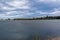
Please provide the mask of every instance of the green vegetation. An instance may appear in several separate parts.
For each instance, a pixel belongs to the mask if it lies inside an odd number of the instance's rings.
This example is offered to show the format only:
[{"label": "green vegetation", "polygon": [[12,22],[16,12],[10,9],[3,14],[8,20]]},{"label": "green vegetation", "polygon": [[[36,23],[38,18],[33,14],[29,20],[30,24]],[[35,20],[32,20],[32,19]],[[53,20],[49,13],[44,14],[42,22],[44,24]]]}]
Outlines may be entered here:
[{"label": "green vegetation", "polygon": [[12,18],[4,19],[0,19],[1,20],[45,20],[56,19],[60,19],[60,16],[43,16],[45,17],[41,17],[31,18],[18,18],[10,19]]},{"label": "green vegetation", "polygon": [[36,32],[35,34],[30,34],[27,40],[51,40],[55,38],[56,38],[55,32],[51,31],[53,32],[50,31],[48,33],[47,31],[45,35],[45,33],[40,33]]},{"label": "green vegetation", "polygon": [[35,18],[16,18],[13,20],[40,20],[51,19],[60,19],[60,16],[45,16],[47,17],[43,17]]}]

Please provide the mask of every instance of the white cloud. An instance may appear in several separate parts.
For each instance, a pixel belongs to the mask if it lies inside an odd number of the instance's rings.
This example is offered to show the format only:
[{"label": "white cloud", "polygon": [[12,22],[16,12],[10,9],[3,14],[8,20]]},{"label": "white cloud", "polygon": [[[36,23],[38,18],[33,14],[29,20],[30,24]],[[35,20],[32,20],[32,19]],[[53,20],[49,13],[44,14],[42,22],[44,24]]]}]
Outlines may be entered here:
[{"label": "white cloud", "polygon": [[58,10],[56,11],[50,13],[56,16],[59,16],[60,14],[60,10]]},{"label": "white cloud", "polygon": [[41,3],[41,2],[45,4],[49,4],[51,6],[59,6],[60,4],[60,0],[37,0],[39,1],[36,0],[36,1]]},{"label": "white cloud", "polygon": [[0,9],[8,11],[9,11],[16,9],[5,5],[1,3],[0,4]]},{"label": "white cloud", "polygon": [[0,14],[0,19],[3,18],[3,19],[8,18],[20,18],[24,16],[22,15],[13,15],[9,16],[9,14]]},{"label": "white cloud", "polygon": [[40,10],[36,10],[36,14],[37,13],[41,15],[43,15],[47,16],[45,15],[56,16],[60,16],[60,8],[57,8],[52,11],[50,12],[45,12]]},{"label": "white cloud", "polygon": [[0,8],[4,6],[2,5],[4,4],[0,3]]},{"label": "white cloud", "polygon": [[0,17],[5,18],[19,18],[27,16],[34,14],[28,11],[10,11],[8,12],[3,13],[5,14],[0,14]]},{"label": "white cloud", "polygon": [[16,8],[12,8],[7,6],[3,6],[2,8],[1,6],[1,9],[9,11],[14,10]]},{"label": "white cloud", "polygon": [[[25,17],[26,15],[32,15],[33,13],[30,13],[28,10],[25,10],[25,9],[30,9],[30,5],[28,0],[5,0],[3,1],[4,3],[0,2],[0,10],[5,11],[2,14],[0,14],[0,18],[15,18],[15,17]],[[19,9],[20,10],[20,9],[23,9],[24,11],[14,11],[14,10]],[[4,3],[6,3],[4,4]],[[0,13],[1,13],[1,12]]]},{"label": "white cloud", "polygon": [[60,2],[60,0],[38,0],[41,2]]},{"label": "white cloud", "polygon": [[[29,6],[30,5],[28,0],[9,0],[9,1],[8,0],[5,0],[3,1],[4,3],[0,3],[0,9],[4,10],[11,11],[16,9],[29,9],[31,7]],[[6,6],[5,4],[7,4]],[[5,3],[5,4],[4,3]]]},{"label": "white cloud", "polygon": [[[1,9],[1,8],[3,13],[2,14],[0,14],[0,17],[3,17],[3,18],[15,18],[15,17],[25,17],[25,16],[30,16],[31,15],[31,16],[36,16],[38,13],[39,15],[41,14],[41,15],[44,15],[44,14],[51,14],[51,15],[60,15],[60,0],[38,0],[38,1],[36,0],[36,3],[33,1],[33,3],[30,2],[28,0],[4,0],[5,4],[1,2],[0,4],[0,11]],[[52,12],[50,12],[50,8]],[[43,11],[43,10],[47,10],[47,11]],[[21,11],[21,9],[23,10]],[[35,15],[33,15],[34,13]],[[42,5],[42,4],[44,4]],[[47,8],[45,9],[45,8]],[[4,10],[6,10],[4,11]],[[38,2],[38,3],[37,2]],[[41,3],[41,4],[40,4]],[[5,5],[6,4],[6,5]],[[36,5],[37,5],[37,6]],[[48,8],[48,9],[47,9]],[[26,9],[27,9],[27,10]],[[5,12],[6,11],[6,12]]]},{"label": "white cloud", "polygon": [[9,16],[14,15],[23,15],[23,16],[27,15],[31,15],[34,14],[28,11],[9,11],[11,12],[6,12],[6,15],[11,15]]},{"label": "white cloud", "polygon": [[11,6],[15,8],[26,9],[30,8],[29,7],[29,5],[28,0],[14,0],[10,1],[7,1],[6,3]]},{"label": "white cloud", "polygon": [[44,12],[40,10],[36,10],[36,13],[41,14],[48,14],[48,12]]}]

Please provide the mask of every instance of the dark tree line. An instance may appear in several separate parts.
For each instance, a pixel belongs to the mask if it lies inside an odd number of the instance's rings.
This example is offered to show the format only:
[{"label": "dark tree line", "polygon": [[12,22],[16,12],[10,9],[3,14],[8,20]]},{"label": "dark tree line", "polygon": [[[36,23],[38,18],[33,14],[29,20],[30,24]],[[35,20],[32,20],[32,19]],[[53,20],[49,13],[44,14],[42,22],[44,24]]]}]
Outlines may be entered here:
[{"label": "dark tree line", "polygon": [[16,18],[13,20],[37,20],[48,19],[60,19],[60,16],[45,16],[47,17],[43,17],[35,18]]}]

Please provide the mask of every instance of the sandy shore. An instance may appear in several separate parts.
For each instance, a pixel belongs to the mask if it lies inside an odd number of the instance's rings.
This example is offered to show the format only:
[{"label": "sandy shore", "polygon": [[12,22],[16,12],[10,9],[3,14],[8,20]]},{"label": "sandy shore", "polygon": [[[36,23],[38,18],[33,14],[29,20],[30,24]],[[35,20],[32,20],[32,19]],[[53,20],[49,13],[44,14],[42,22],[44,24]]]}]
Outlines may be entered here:
[{"label": "sandy shore", "polygon": [[54,37],[56,38],[52,38],[51,40],[60,40],[60,37]]}]

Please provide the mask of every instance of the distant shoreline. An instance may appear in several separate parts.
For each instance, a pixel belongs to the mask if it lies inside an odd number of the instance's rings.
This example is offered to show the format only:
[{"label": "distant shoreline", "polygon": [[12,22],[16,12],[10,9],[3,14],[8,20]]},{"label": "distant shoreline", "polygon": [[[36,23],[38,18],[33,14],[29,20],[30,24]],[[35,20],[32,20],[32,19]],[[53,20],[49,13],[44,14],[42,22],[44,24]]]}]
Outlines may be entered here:
[{"label": "distant shoreline", "polygon": [[34,18],[16,18],[13,20],[49,20],[60,19],[60,16],[47,16],[45,17]]},{"label": "distant shoreline", "polygon": [[11,19],[9,18],[5,20],[53,20],[60,19],[60,16],[45,16],[45,17],[33,18],[17,18]]},{"label": "distant shoreline", "polygon": [[[21,20],[60,20],[60,19],[18,19]],[[16,18],[15,20],[17,20]]]}]

